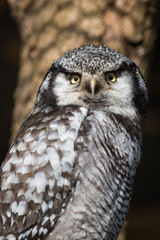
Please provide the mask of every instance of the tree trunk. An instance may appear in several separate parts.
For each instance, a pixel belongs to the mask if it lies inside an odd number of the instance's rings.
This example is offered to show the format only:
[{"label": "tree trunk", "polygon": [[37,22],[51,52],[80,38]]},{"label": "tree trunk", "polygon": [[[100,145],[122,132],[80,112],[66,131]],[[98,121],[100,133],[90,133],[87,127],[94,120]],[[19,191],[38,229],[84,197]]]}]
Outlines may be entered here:
[{"label": "tree trunk", "polygon": [[[155,22],[155,18],[158,14],[157,7],[158,0],[115,0],[100,0],[96,1],[92,0],[53,0],[8,0],[11,8],[11,13],[15,18],[19,27],[19,31],[21,36],[21,49],[20,64],[18,84],[14,95],[15,103],[13,114],[12,135],[13,140],[22,122],[33,106],[38,88],[45,74],[52,63],[55,59],[61,56],[64,52],[84,44],[92,43],[93,44],[103,44],[119,51],[134,61],[140,68],[146,80],[150,62],[150,57],[156,35],[156,31],[157,27]],[[123,230],[119,237],[119,240],[125,240],[125,230]]]}]

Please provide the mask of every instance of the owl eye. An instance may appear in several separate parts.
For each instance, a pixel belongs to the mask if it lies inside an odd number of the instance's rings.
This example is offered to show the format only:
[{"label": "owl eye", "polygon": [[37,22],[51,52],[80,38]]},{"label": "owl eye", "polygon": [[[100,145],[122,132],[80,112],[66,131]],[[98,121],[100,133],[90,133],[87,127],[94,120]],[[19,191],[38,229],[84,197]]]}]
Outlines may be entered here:
[{"label": "owl eye", "polygon": [[74,74],[70,76],[70,80],[71,84],[75,84],[80,82],[81,78],[81,76],[77,74]]},{"label": "owl eye", "polygon": [[115,73],[109,72],[107,74],[106,72],[105,78],[107,81],[112,82],[113,82],[113,83],[117,81],[117,78]]}]

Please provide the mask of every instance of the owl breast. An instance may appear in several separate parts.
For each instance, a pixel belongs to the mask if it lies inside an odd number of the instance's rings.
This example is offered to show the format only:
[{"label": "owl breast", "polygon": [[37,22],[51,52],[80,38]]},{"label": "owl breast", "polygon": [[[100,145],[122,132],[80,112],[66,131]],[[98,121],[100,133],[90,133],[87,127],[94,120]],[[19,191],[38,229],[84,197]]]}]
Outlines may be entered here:
[{"label": "owl breast", "polygon": [[[131,141],[129,133],[126,130],[124,126],[118,124],[118,119],[114,118],[111,122],[111,116],[107,117],[106,113],[99,111],[87,111],[87,114],[79,130],[77,139],[74,144],[75,148],[79,155],[78,159],[75,163],[75,170],[77,168],[76,181],[72,190],[72,196],[64,212],[59,219],[57,224],[54,230],[47,239],[51,239],[56,236],[59,239],[116,239],[124,220],[129,204],[133,178],[137,164],[133,160],[137,159],[139,162],[139,140]],[[64,232],[61,232],[62,225]]]}]

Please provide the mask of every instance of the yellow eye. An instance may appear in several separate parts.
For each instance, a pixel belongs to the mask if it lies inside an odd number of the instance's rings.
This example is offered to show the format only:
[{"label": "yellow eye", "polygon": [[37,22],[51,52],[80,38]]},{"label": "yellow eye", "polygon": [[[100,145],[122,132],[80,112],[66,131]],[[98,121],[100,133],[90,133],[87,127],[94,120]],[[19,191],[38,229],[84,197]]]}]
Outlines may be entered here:
[{"label": "yellow eye", "polygon": [[75,84],[79,82],[80,82],[81,78],[80,75],[76,74],[72,74],[74,75],[71,75],[70,80],[71,84]]},{"label": "yellow eye", "polygon": [[107,81],[112,82],[113,82],[113,83],[117,81],[117,78],[115,73],[109,72],[107,73],[106,73],[105,77]]}]

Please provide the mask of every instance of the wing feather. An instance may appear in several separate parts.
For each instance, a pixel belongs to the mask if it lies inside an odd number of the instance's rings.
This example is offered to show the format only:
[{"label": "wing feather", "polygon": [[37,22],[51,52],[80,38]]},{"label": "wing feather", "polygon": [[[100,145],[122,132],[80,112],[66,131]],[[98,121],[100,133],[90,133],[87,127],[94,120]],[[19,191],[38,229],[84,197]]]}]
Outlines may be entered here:
[{"label": "wing feather", "polygon": [[74,144],[76,140],[81,124],[85,118],[86,110],[81,108],[72,112],[68,111],[64,112],[57,117],[53,117],[53,115],[38,122],[23,131],[12,145],[6,158],[2,166],[1,172],[0,193],[0,229],[1,237],[7,236],[11,233],[17,239],[21,239],[30,238],[34,239],[41,238],[52,228],[68,202],[70,198],[70,194],[67,194],[71,191],[76,175],[74,165],[77,158],[77,153],[74,148]]}]

